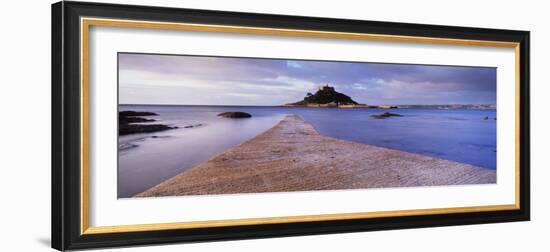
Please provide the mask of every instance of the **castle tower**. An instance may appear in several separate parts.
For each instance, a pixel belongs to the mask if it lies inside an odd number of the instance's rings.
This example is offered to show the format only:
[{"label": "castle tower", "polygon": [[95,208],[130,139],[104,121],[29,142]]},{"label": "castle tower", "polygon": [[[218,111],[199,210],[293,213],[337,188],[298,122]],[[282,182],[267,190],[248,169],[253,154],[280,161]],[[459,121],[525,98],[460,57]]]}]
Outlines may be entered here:
[{"label": "castle tower", "polygon": [[333,91],[335,90],[333,86],[332,88],[328,83],[324,85],[320,87],[319,86],[319,91]]}]

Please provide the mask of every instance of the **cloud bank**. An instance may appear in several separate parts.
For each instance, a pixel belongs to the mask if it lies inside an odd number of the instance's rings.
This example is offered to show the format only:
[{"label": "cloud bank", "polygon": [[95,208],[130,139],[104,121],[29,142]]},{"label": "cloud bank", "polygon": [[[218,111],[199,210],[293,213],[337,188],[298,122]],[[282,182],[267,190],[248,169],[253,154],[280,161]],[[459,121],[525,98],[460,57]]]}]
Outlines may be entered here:
[{"label": "cloud bank", "polygon": [[119,99],[121,104],[172,104],[195,105],[279,105],[301,100],[307,92],[314,92],[320,86],[327,83],[361,103],[376,105],[391,104],[399,105],[410,104],[496,104],[496,68],[488,67],[472,67],[395,64],[322,61],[218,57],[142,54],[119,53]]}]

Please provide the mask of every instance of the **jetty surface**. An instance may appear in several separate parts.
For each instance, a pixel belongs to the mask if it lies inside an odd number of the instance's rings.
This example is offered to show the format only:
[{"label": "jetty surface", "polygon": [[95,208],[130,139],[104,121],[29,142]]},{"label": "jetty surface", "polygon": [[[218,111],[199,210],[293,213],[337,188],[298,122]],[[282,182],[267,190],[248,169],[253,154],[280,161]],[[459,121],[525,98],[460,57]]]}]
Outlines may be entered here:
[{"label": "jetty surface", "polygon": [[296,115],[288,115],[275,126],[263,133],[161,183],[135,196],[140,197],[190,195],[301,191],[393,187],[431,186],[442,185],[483,184],[496,183],[496,171],[457,162],[380,147],[347,141],[320,135],[314,127]]}]

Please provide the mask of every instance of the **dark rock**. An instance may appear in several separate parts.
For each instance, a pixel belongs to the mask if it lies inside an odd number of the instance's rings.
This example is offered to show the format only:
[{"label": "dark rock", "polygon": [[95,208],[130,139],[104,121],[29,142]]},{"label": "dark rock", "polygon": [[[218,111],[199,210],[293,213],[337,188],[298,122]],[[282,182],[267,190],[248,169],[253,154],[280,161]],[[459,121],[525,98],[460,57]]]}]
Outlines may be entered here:
[{"label": "dark rock", "polygon": [[119,150],[122,150],[120,151],[125,150],[135,148],[139,146],[139,145],[128,143],[124,143],[119,145]]},{"label": "dark rock", "polygon": [[306,97],[301,101],[293,103],[286,104],[292,106],[306,106],[309,104],[334,104],[335,106],[342,105],[355,105],[359,104],[348,96],[342,93],[335,91],[334,87],[329,86],[325,85],[318,90],[315,94],[307,93]]},{"label": "dark rock", "polygon": [[139,117],[140,116],[152,116],[157,115],[156,113],[140,111],[141,112],[131,111],[119,111],[119,135],[124,135],[142,133],[148,133],[178,128],[160,124],[138,124],[144,122],[151,122],[156,120],[150,119]]},{"label": "dark rock", "polygon": [[[151,138],[155,139],[164,138],[169,138],[172,136],[161,136],[153,135],[155,136],[151,136]],[[179,128],[177,127],[172,127],[175,128]]]},{"label": "dark rock", "polygon": [[250,118],[251,116],[251,115],[245,112],[224,112],[217,115],[219,116],[229,118]]},{"label": "dark rock", "polygon": [[138,116],[150,116],[157,115],[156,113],[148,112],[125,111],[124,111],[120,111],[119,114],[119,124],[139,123],[146,122],[151,122],[156,121],[153,119],[143,118]]},{"label": "dark rock", "polygon": [[370,116],[377,119],[384,119],[390,117],[402,117],[403,115],[392,113],[386,112],[382,114],[378,114],[372,115]]},{"label": "dark rock", "polygon": [[195,124],[193,125],[187,125],[182,128],[194,128],[202,126],[204,124]]},{"label": "dark rock", "polygon": [[157,114],[152,112],[140,111],[120,111],[119,113],[119,117],[123,117],[138,116],[155,116],[159,114]]},{"label": "dark rock", "polygon": [[124,135],[142,133],[148,133],[161,131],[178,128],[176,127],[171,127],[166,125],[160,124],[123,124],[119,125],[119,135]]},{"label": "dark rock", "polygon": [[148,122],[152,122],[157,120],[153,119],[150,119],[139,117],[119,117],[119,120],[124,122],[121,123],[135,123]]},{"label": "dark rock", "polygon": [[488,120],[489,118],[490,117],[486,116],[485,115],[484,120]]}]

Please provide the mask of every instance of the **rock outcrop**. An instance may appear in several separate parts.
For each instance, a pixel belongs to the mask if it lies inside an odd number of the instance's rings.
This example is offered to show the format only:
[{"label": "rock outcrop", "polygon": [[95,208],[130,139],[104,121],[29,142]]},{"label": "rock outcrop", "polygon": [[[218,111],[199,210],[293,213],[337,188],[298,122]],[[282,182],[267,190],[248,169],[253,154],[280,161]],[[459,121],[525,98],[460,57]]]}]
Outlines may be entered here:
[{"label": "rock outcrop", "polygon": [[243,112],[224,112],[217,115],[219,116],[229,118],[248,118],[252,117],[249,113]]},{"label": "rock outcrop", "polygon": [[377,119],[384,119],[390,117],[402,117],[403,115],[392,113],[386,112],[382,114],[378,114],[372,115],[370,116]]},{"label": "rock outcrop", "polygon": [[157,114],[152,112],[140,111],[120,111],[119,113],[119,117],[127,117],[144,116],[155,116],[159,114]]},{"label": "rock outcrop", "polygon": [[320,107],[330,107],[349,106],[360,105],[350,97],[342,93],[335,91],[334,87],[329,86],[325,85],[318,90],[315,94],[309,93],[306,96],[303,100],[293,103],[286,104],[286,106],[297,106]]},{"label": "rock outcrop", "polygon": [[148,133],[161,131],[178,128],[177,127],[173,127],[162,124],[140,124],[138,123],[151,122],[155,121],[157,120],[147,118],[139,117],[142,116],[154,116],[159,115],[153,112],[131,111],[119,111],[119,135],[124,135],[142,133]]}]

